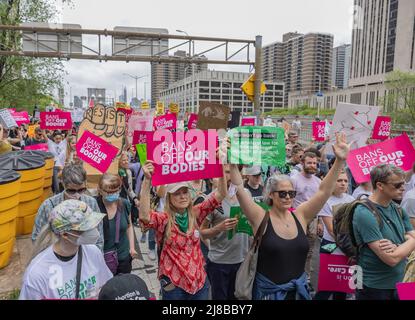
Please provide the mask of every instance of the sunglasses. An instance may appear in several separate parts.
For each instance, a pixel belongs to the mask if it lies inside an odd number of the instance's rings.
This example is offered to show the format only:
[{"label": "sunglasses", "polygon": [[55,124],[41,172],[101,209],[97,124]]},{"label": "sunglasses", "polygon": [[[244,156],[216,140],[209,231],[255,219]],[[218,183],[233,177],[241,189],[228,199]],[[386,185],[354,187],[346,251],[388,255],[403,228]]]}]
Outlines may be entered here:
[{"label": "sunglasses", "polygon": [[73,195],[77,193],[83,193],[87,191],[87,188],[82,188],[80,189],[65,189],[65,192],[68,194]]},{"label": "sunglasses", "polygon": [[273,192],[277,192],[280,198],[283,199],[287,197],[287,195],[292,199],[296,197],[297,192],[293,190],[294,191],[275,191]]},{"label": "sunglasses", "polygon": [[405,182],[400,182],[398,183],[384,183],[387,184],[391,185],[396,189],[400,189],[404,184],[405,186]]}]

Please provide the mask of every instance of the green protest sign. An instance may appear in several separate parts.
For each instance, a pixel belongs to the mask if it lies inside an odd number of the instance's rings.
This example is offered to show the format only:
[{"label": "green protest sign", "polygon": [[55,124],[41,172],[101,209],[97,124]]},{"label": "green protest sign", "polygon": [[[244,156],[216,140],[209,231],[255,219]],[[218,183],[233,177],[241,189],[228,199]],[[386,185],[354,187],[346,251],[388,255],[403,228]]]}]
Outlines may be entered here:
[{"label": "green protest sign", "polygon": [[228,156],[231,164],[260,165],[268,165],[279,166],[285,164],[286,160],[285,144],[284,129],[277,127],[267,127],[249,126],[235,128],[230,131],[230,137],[231,147]]},{"label": "green protest sign", "polygon": [[[236,233],[245,233],[249,235],[250,236],[254,236],[253,231],[251,226],[247,218],[243,212],[242,211],[240,207],[231,207],[230,214],[230,218],[236,218],[238,219],[238,223],[235,229],[231,230],[228,231],[228,240],[231,240]],[[261,202],[262,203],[256,203],[259,205],[265,209],[263,210],[268,210],[269,208],[266,204]]]},{"label": "green protest sign", "polygon": [[145,166],[144,165],[147,160],[147,149],[146,144],[137,144],[136,146],[137,154],[138,154],[141,166]]}]

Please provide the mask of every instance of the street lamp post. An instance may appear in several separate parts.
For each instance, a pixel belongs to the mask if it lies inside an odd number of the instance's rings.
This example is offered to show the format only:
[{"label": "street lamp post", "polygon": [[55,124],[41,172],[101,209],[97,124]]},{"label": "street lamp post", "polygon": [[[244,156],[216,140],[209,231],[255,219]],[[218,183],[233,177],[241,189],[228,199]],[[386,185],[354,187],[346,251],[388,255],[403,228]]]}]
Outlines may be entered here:
[{"label": "street lamp post", "polygon": [[126,73],[124,73],[122,74],[130,77],[134,79],[135,79],[136,96],[137,101],[138,99],[138,88],[137,81],[142,78],[148,77],[148,75],[140,76],[141,77],[137,76],[136,76]]},{"label": "street lamp post", "polygon": [[[191,89],[192,107],[192,112],[195,112],[195,101],[194,97],[195,93],[194,78],[194,63],[191,63],[192,72],[191,77],[191,85],[189,89]],[[194,55],[194,42],[192,41],[191,40],[193,53],[191,52],[188,53],[193,57]],[[186,31],[177,29],[176,32],[183,33],[187,35],[185,36],[189,36],[189,35]],[[185,69],[185,79],[186,77],[186,69],[191,66],[187,66]]]},{"label": "street lamp post", "polygon": [[229,94],[231,98],[231,109],[233,109],[233,90],[232,83],[224,83],[226,82],[222,83],[223,85],[228,86],[229,90]]},{"label": "street lamp post", "polygon": [[319,81],[319,91],[317,100],[318,112],[318,116],[316,117],[320,118],[320,108],[321,100],[319,102],[319,99],[321,99],[321,79],[321,75],[318,75]]}]

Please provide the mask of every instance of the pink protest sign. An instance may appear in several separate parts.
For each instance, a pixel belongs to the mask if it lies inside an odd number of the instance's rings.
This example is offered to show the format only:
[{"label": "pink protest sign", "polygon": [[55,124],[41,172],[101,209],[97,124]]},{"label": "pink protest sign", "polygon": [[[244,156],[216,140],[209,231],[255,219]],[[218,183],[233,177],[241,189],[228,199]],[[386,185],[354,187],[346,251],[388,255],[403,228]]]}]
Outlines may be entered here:
[{"label": "pink protest sign", "polygon": [[409,138],[406,134],[401,135],[401,136],[379,143],[356,149],[351,151],[347,159],[347,163],[356,182],[359,184],[370,180],[370,172],[371,168],[383,163],[393,164],[398,167],[406,171],[411,169],[415,161],[415,150]]},{"label": "pink protest sign", "polygon": [[43,143],[39,144],[27,146],[24,147],[24,150],[37,150],[44,151],[48,152],[49,151],[48,146],[48,144],[46,143]]},{"label": "pink protest sign", "polygon": [[118,148],[110,144],[104,140],[86,130],[79,140],[76,145],[77,154],[80,159],[86,162],[104,174],[107,171],[113,160],[116,156],[118,152]]},{"label": "pink protest sign", "polygon": [[391,118],[387,116],[378,116],[374,126],[372,137],[372,139],[385,140],[389,138],[391,129]]},{"label": "pink protest sign", "polygon": [[11,113],[17,124],[19,126],[22,124],[29,124],[30,122],[30,120],[28,112],[24,111],[19,112],[13,111],[11,111]]},{"label": "pink protest sign", "polygon": [[168,114],[154,118],[153,129],[156,130],[165,129],[169,130],[173,130],[177,128],[177,118],[175,114]]},{"label": "pink protest sign", "polygon": [[312,122],[312,131],[313,139],[316,141],[325,141],[326,135],[325,137],[325,132],[326,122],[324,121],[320,122]]},{"label": "pink protest sign", "polygon": [[186,132],[182,131],[174,132],[167,130],[157,130],[147,141],[147,159],[154,161],[155,171],[152,178],[152,182],[153,186],[168,184],[179,182],[218,177],[223,176],[222,166],[216,156],[216,149],[218,145],[218,138],[216,130],[203,130],[193,129]]},{"label": "pink protest sign", "polygon": [[150,131],[134,131],[133,138],[133,144],[131,145],[135,146],[137,144],[147,144],[147,140],[149,140],[149,135],[150,135],[154,132]]},{"label": "pink protest sign", "polygon": [[188,122],[188,127],[189,131],[191,129],[196,129],[197,126],[198,116],[197,114],[191,113]]},{"label": "pink protest sign", "polygon": [[40,115],[40,127],[43,131],[44,129],[48,130],[68,130],[72,129],[72,120],[71,113],[69,112],[65,112],[59,111],[57,112],[41,112]]},{"label": "pink protest sign", "polygon": [[354,293],[356,289],[351,288],[350,281],[352,280],[353,272],[346,256],[342,255],[320,253],[320,268],[318,278],[318,291],[344,292],[345,293]]},{"label": "pink protest sign", "polygon": [[133,113],[128,117],[127,136],[128,142],[132,144],[133,140],[134,131],[152,131],[153,129],[153,117],[154,111],[152,110],[140,110],[142,111],[137,111]]},{"label": "pink protest sign", "polygon": [[242,118],[241,126],[255,126],[256,120],[256,118],[254,117],[244,117],[246,118]]},{"label": "pink protest sign", "polygon": [[398,283],[396,284],[399,300],[415,300],[415,283],[408,282],[410,283]]}]

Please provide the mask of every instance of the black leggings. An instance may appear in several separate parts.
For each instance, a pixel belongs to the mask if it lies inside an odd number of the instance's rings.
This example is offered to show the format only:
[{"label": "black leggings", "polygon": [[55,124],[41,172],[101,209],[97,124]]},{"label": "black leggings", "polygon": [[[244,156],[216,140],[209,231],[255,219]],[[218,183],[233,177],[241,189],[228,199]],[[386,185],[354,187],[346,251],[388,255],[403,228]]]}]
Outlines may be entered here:
[{"label": "black leggings", "polygon": [[119,274],[127,274],[131,273],[132,269],[132,258],[133,257],[129,256],[130,257],[124,260],[119,260],[119,262],[117,270],[116,275]]}]

